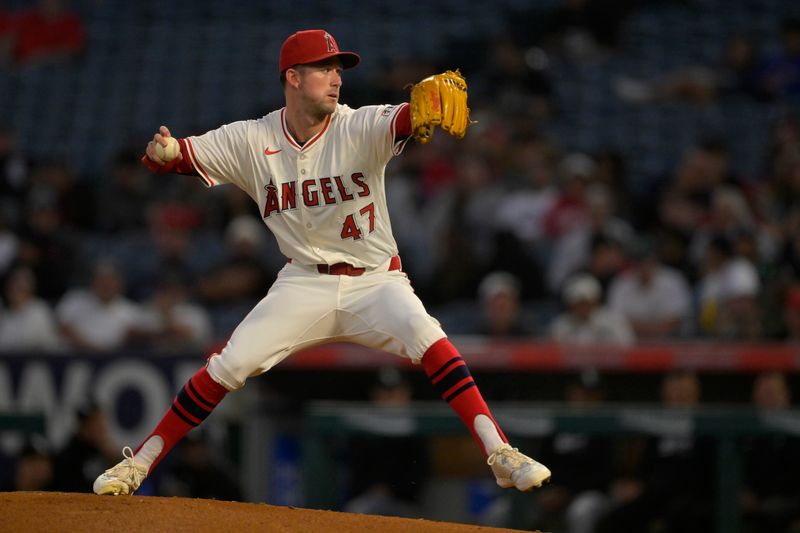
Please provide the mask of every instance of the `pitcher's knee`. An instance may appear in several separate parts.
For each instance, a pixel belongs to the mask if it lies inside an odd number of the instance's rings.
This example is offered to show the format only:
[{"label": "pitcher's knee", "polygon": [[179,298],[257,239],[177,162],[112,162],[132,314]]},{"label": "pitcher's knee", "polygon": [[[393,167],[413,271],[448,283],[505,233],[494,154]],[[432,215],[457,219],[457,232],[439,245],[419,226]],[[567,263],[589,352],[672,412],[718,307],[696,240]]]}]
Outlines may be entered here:
[{"label": "pitcher's knee", "polygon": [[238,390],[243,386],[247,378],[251,374],[242,365],[238,365],[233,361],[218,354],[214,354],[208,361],[208,373],[214,380],[230,391]]},{"label": "pitcher's knee", "polygon": [[428,348],[438,341],[446,337],[446,335],[437,321],[429,315],[425,314],[411,315],[407,320],[408,328],[407,336],[405,338],[409,340],[408,345],[410,349],[412,361],[419,364]]}]

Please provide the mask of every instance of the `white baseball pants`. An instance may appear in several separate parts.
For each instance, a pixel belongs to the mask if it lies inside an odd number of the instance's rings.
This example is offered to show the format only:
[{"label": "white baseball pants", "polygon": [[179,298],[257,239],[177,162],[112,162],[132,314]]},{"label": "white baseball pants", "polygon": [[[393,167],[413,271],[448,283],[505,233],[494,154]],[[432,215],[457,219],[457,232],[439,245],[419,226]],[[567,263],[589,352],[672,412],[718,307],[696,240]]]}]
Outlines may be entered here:
[{"label": "white baseball pants", "polygon": [[308,266],[290,262],[279,273],[268,293],[238,325],[224,349],[210,358],[207,370],[212,378],[229,390],[241,388],[247,378],[263,373],[296,351],[315,345],[331,342],[350,342],[404,356],[417,363],[432,344],[446,336],[437,320],[430,316],[414,292],[406,275],[399,270],[389,271],[390,260],[383,265],[359,276],[320,274],[316,265]]}]

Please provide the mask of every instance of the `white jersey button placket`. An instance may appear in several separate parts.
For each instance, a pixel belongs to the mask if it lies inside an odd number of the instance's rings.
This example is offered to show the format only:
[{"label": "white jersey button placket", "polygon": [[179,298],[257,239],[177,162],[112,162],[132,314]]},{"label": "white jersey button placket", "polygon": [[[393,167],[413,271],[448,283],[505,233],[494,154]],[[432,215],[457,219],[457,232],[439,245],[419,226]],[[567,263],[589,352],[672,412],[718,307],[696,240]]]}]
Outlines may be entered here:
[{"label": "white jersey button placket", "polygon": [[[310,219],[311,213],[305,209],[301,209],[300,214],[305,227],[307,231],[313,231],[315,227],[314,223]],[[297,156],[296,167],[298,170],[300,175],[305,176],[307,172],[306,168],[303,168],[303,163],[299,162],[306,159],[306,155],[300,152]],[[309,241],[314,241],[313,237],[309,233],[308,237]]]}]

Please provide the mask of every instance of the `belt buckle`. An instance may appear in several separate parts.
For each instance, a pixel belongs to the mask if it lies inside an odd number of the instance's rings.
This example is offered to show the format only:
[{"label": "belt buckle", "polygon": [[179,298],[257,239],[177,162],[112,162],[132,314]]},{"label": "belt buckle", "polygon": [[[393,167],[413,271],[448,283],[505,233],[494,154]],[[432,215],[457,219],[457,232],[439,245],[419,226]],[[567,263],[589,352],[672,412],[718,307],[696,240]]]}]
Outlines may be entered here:
[{"label": "belt buckle", "polygon": [[341,262],[334,264],[318,264],[317,267],[319,272],[323,274],[334,275],[359,276],[363,274],[366,270],[364,267],[356,267],[348,263]]}]

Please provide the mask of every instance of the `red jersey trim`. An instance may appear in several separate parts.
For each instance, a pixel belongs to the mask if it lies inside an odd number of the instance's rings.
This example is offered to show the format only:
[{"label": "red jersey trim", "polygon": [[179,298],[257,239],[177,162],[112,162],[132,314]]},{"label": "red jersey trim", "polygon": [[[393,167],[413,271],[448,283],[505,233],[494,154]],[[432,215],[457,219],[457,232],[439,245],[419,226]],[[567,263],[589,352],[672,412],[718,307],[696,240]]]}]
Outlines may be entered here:
[{"label": "red jersey trim", "polygon": [[201,177],[207,187],[214,187],[214,182],[211,180],[206,172],[199,163],[196,156],[192,142],[189,138],[185,138],[185,139],[192,165]]},{"label": "red jersey trim", "polygon": [[281,109],[281,125],[285,137],[290,144],[292,146],[299,151],[305,151],[317,141],[326,131],[331,121],[332,114],[328,115],[322,130],[308,141],[301,147],[289,133],[286,123],[285,116],[285,107]]},{"label": "red jersey trim", "polygon": [[[398,105],[393,114],[391,131],[392,133],[392,140],[396,142],[399,128],[398,127],[398,120],[405,109],[409,107],[409,103],[403,103]],[[407,128],[401,128],[408,131],[406,133],[403,137],[406,137],[410,135],[411,128],[410,119],[410,114],[407,114],[408,118],[408,124],[406,124]]]},{"label": "red jersey trim", "polygon": [[[410,104],[406,103],[402,103],[395,108],[391,121],[390,132],[392,144],[392,151],[394,155],[399,155],[402,151],[405,145],[411,137],[410,135],[405,136],[398,140],[397,137],[397,121],[403,109],[408,108]],[[410,115],[408,121],[410,122]],[[409,131],[410,129],[410,123],[409,125]]]}]

